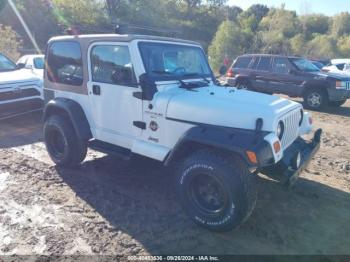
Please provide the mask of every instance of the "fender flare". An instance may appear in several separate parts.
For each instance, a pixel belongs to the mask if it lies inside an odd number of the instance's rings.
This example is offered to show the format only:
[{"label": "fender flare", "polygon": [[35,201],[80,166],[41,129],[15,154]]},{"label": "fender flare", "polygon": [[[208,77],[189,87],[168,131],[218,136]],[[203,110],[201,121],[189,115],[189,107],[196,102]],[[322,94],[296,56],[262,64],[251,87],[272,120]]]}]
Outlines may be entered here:
[{"label": "fender flare", "polygon": [[[264,138],[270,132],[241,129],[202,125],[200,126],[196,126],[188,130],[179,140],[173,149],[169,153],[164,162],[164,166],[169,166],[174,161],[180,158],[185,152],[187,146],[191,146],[191,151],[194,142],[194,144],[233,153],[238,155],[246,162],[249,167],[261,167],[270,165],[274,163],[274,158],[271,146]],[[258,160],[258,165],[251,163],[247,156],[246,151],[250,151],[255,152]]]},{"label": "fender flare", "polygon": [[92,138],[92,135],[89,123],[83,110],[80,104],[70,99],[64,98],[54,98],[47,103],[44,109],[43,116],[44,121],[52,115],[57,114],[63,114],[68,117],[74,128],[78,137],[84,140],[88,140]]},{"label": "fender flare", "polygon": [[311,81],[305,81],[307,82],[303,83],[302,90],[300,95],[303,96],[304,96],[308,89],[309,90],[311,88],[319,88],[324,90],[328,95],[328,91],[331,87],[329,83],[325,83],[325,81],[313,80]]}]

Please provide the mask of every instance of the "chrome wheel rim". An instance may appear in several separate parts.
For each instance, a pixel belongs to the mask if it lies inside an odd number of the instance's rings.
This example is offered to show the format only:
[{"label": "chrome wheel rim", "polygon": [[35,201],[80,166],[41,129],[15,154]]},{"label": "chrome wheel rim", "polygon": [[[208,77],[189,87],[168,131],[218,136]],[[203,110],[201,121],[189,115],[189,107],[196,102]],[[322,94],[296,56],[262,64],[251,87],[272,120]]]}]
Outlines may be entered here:
[{"label": "chrome wheel rim", "polygon": [[313,107],[318,107],[320,106],[322,102],[322,98],[320,94],[315,92],[313,93],[312,93],[308,96],[307,100],[309,105]]}]

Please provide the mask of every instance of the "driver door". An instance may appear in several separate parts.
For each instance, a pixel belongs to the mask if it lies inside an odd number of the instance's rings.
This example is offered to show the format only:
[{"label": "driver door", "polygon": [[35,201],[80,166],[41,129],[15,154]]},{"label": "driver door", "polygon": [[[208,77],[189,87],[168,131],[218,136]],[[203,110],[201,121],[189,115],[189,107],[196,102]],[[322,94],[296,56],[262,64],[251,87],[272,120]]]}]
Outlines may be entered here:
[{"label": "driver door", "polygon": [[128,45],[124,43],[96,43],[89,48],[89,64],[90,80],[88,84],[89,95],[91,106],[91,115],[93,116],[94,128],[94,136],[99,140],[126,148],[131,148],[135,139],[140,136],[142,130],[134,125],[134,121],[142,121],[143,116],[142,111],[142,100],[135,98],[132,93],[139,91],[137,86]]}]

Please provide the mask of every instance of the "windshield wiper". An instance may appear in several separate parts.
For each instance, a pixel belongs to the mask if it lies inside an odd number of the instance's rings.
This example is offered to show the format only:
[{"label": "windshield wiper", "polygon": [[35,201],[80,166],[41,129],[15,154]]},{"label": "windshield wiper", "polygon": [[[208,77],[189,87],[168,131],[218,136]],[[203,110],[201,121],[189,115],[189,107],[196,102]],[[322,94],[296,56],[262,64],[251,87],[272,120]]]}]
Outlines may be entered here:
[{"label": "windshield wiper", "polygon": [[185,74],[182,76],[189,77],[197,77],[203,80],[208,84],[211,82],[208,80],[208,79],[201,75],[197,73],[187,73],[189,74]]},{"label": "windshield wiper", "polygon": [[[184,88],[185,89],[190,90],[194,88],[196,88],[199,86],[193,83],[187,83],[182,80],[177,78],[178,79],[173,79],[179,82],[180,84],[180,88]],[[174,75],[171,73],[166,71],[154,70],[152,72],[157,74],[164,75]]]}]

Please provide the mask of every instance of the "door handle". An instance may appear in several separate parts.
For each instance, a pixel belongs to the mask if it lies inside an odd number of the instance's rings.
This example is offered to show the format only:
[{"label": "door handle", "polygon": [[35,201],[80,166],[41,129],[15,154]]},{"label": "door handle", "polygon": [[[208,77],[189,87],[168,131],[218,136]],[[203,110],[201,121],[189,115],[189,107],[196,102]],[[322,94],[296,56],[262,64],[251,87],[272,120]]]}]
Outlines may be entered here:
[{"label": "door handle", "polygon": [[92,90],[94,95],[101,95],[101,87],[98,85],[93,85]]}]

